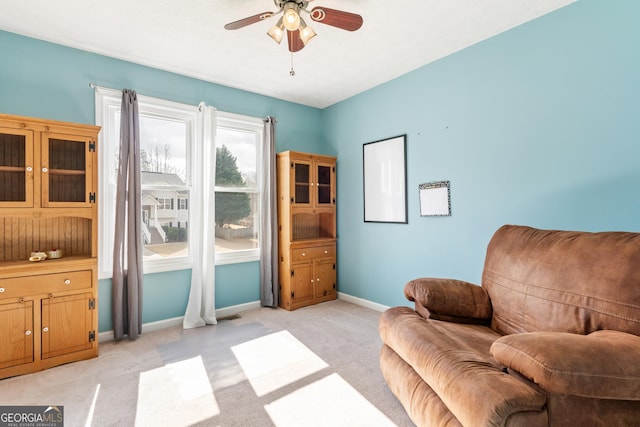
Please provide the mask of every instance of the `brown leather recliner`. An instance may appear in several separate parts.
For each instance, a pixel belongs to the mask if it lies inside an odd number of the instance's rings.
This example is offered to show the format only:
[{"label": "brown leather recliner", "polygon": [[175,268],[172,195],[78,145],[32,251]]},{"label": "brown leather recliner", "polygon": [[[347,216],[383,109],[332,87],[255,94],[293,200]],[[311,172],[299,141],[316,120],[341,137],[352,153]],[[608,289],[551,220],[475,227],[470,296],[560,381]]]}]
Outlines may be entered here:
[{"label": "brown leather recliner", "polygon": [[383,344],[380,363],[386,381],[413,421],[419,426],[640,426],[640,233],[614,232],[597,233],[541,230],[529,227],[506,225],[497,231],[488,245],[481,286],[457,280],[424,278],[411,281],[405,287],[405,296],[415,303],[415,310],[408,307],[392,307],[381,315],[379,329]]}]

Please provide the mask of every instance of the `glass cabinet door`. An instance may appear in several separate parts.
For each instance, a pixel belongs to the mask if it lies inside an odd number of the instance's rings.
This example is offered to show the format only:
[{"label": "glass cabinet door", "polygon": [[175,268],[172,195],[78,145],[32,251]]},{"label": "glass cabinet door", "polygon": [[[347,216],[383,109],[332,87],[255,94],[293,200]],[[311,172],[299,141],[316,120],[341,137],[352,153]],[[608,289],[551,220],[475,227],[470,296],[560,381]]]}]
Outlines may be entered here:
[{"label": "glass cabinet door", "polygon": [[33,135],[31,131],[24,131],[16,129],[0,128],[0,206],[7,207],[33,207],[33,184],[34,180],[33,161]]},{"label": "glass cabinet door", "polygon": [[317,197],[316,202],[318,206],[328,205],[332,205],[332,165],[324,164],[318,164],[316,170],[316,177],[317,183],[316,187],[317,191]]},{"label": "glass cabinet door", "polygon": [[294,188],[292,190],[293,198],[292,202],[294,205],[303,206],[323,207],[330,206],[334,203],[334,165],[329,163],[321,163],[317,161],[296,161],[291,164],[292,170],[292,180]]},{"label": "glass cabinet door", "polygon": [[95,151],[95,146],[89,138],[51,134],[47,134],[43,139],[42,148],[42,166],[41,170],[42,182],[42,205],[46,207],[67,206],[86,206],[95,201],[95,194],[92,181],[93,155]]},{"label": "glass cabinet door", "polygon": [[309,205],[311,202],[311,184],[312,180],[310,163],[306,162],[294,162],[292,165],[293,180],[292,181],[294,186],[292,203],[295,205]]}]

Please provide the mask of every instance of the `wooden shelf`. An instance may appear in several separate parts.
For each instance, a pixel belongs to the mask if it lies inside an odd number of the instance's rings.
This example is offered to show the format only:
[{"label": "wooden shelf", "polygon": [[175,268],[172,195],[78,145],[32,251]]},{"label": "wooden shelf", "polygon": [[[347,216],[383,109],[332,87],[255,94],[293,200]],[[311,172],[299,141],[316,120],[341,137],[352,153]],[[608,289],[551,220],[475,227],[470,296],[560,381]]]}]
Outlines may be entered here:
[{"label": "wooden shelf", "polygon": [[292,310],[305,306],[335,299],[337,294],[336,277],[336,238],[335,171],[336,157],[288,151],[277,155],[278,177],[278,198],[280,306],[288,310]]},{"label": "wooden shelf", "polygon": [[21,173],[26,173],[26,168],[24,167],[3,166],[0,166],[0,172],[4,172]]},{"label": "wooden shelf", "polygon": [[[0,379],[35,372],[55,366],[98,356],[97,330],[98,326],[97,297],[98,212],[96,190],[98,186],[96,144],[100,127],[0,114],[0,143],[5,149],[0,155],[0,240]],[[32,252],[45,252],[54,248],[64,251],[64,258],[28,261]]]},{"label": "wooden shelf", "polygon": [[7,276],[13,276],[18,273],[22,274],[28,269],[28,274],[35,275],[54,272],[59,272],[70,271],[89,268],[96,263],[97,259],[86,256],[70,256],[57,259],[47,259],[43,261],[33,262],[27,260],[5,261],[0,262],[0,278]]},{"label": "wooden shelf", "polygon": [[49,169],[49,173],[54,175],[77,176],[83,176],[87,175],[85,170],[81,170],[59,169]]}]

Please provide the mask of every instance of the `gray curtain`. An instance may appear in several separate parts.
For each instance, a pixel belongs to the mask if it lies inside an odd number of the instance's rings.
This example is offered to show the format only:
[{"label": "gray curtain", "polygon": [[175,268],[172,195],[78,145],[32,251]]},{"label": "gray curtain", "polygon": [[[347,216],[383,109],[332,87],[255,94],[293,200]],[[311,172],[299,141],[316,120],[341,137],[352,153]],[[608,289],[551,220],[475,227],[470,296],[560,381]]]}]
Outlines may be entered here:
[{"label": "gray curtain", "polygon": [[278,259],[277,207],[276,180],[275,126],[276,121],[275,117],[266,117],[265,122],[265,143],[263,149],[263,175],[261,196],[262,216],[260,246],[260,291],[261,305],[268,307],[277,307],[279,302]]},{"label": "gray curtain", "polygon": [[116,195],[115,232],[113,260],[112,291],[112,311],[114,339],[119,340],[128,335],[129,339],[135,339],[141,334],[142,330],[143,244],[142,239],[140,163],[140,145],[138,103],[136,92],[125,88],[122,92],[119,159]]}]

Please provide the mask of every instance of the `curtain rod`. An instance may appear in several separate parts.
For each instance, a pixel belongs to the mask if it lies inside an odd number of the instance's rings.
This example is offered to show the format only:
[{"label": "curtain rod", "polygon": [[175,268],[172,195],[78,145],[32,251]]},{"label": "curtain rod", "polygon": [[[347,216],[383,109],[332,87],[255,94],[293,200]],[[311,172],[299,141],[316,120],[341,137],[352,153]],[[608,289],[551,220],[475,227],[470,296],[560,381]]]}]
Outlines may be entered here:
[{"label": "curtain rod", "polygon": [[[123,90],[127,88],[118,89],[102,86],[100,86],[96,84],[93,82],[89,82],[89,87],[93,89],[100,90],[106,90],[111,91],[118,92],[122,93]],[[145,96],[141,94],[136,91],[137,94],[140,95]]]},{"label": "curtain rod", "polygon": [[121,92],[122,90],[123,89],[118,89],[100,86],[96,84],[93,82],[89,82],[89,87],[93,89],[97,89],[108,90],[117,91]]},{"label": "curtain rod", "polygon": [[[96,84],[93,82],[89,82],[89,87],[95,89],[111,90],[116,91],[123,91],[120,89],[116,89],[100,86]],[[272,119],[276,124],[278,121],[275,116],[268,116],[262,120],[267,120]],[[201,111],[201,107],[199,102],[198,107]]]}]

